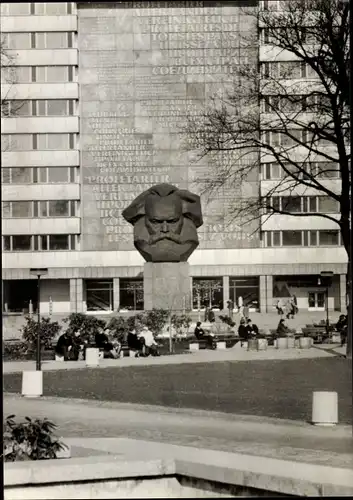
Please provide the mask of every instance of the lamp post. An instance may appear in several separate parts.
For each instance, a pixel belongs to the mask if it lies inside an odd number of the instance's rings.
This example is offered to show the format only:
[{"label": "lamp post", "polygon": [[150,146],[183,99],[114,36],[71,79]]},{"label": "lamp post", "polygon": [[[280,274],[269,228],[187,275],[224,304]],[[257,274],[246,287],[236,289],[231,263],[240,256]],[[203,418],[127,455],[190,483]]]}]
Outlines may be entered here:
[{"label": "lamp post", "polygon": [[321,271],[320,276],[325,279],[323,279],[323,284],[327,285],[326,286],[326,333],[328,337],[329,335],[329,308],[328,304],[329,292],[329,287],[331,286],[332,282],[332,278],[334,273],[331,271]]},{"label": "lamp post", "polygon": [[30,268],[30,275],[37,275],[37,328],[36,351],[36,370],[39,371],[41,370],[41,350],[40,327],[40,280],[41,276],[48,274],[48,268]]}]

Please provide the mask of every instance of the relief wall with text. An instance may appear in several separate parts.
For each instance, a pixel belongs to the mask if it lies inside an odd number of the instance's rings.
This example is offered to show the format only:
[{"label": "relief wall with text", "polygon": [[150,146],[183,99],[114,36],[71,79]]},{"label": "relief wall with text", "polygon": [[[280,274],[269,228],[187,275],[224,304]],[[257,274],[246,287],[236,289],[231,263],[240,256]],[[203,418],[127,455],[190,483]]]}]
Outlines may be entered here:
[{"label": "relief wall with text", "polygon": [[[132,250],[133,246],[132,226],[123,220],[120,212],[140,193],[155,184],[165,182],[199,193],[201,189],[196,181],[210,169],[210,159],[204,158],[196,162],[194,153],[185,151],[183,130],[187,116],[198,117],[212,96],[228,85],[235,85],[236,66],[256,59],[258,53],[243,46],[242,35],[256,28],[253,16],[247,15],[247,9],[254,9],[254,1],[196,1],[157,1],[105,3],[80,3],[78,9],[78,30],[80,109],[80,137],[82,188],[82,211],[81,250]],[[259,189],[258,172],[235,190],[223,188],[210,200],[202,199],[204,224],[199,230],[200,248],[247,248],[259,246],[258,221],[246,226],[228,219],[229,209],[235,197],[257,196]],[[218,161],[232,161],[230,157]]]}]

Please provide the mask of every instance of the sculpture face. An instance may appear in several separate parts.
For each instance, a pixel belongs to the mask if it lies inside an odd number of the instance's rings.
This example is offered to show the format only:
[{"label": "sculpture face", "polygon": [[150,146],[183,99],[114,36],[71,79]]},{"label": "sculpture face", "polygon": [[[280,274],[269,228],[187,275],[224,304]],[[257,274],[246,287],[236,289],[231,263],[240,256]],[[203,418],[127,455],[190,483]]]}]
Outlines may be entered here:
[{"label": "sculpture face", "polygon": [[180,190],[174,186],[167,184],[162,184],[153,187],[138,196],[131,205],[124,210],[122,215],[127,221],[134,225],[134,243],[136,248],[147,261],[156,262],[173,262],[186,261],[198,244],[198,238],[196,228],[202,226],[201,206],[199,196],[184,190]]}]

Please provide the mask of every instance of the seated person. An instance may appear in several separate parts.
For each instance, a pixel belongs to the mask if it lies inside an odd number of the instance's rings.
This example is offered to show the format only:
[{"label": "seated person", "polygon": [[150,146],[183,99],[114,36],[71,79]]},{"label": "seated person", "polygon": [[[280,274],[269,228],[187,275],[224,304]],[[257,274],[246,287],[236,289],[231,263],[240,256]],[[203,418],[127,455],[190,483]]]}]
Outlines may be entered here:
[{"label": "seated person", "polygon": [[149,330],[147,326],[143,327],[142,331],[139,337],[140,340],[142,344],[143,343],[142,351],[145,356],[147,356],[150,354],[153,356],[159,356],[158,347],[158,345],[155,340],[152,331]]},{"label": "seated person", "polygon": [[139,337],[135,329],[131,331],[130,331],[127,336],[127,342],[129,349],[136,351],[136,357],[137,357],[144,354],[144,339],[143,337]]},{"label": "seated person", "polygon": [[72,339],[72,347],[70,351],[70,360],[78,361],[80,352],[83,352],[84,344],[84,342],[81,336],[81,331],[79,330],[75,330]]},{"label": "seated person", "polygon": [[63,357],[66,362],[69,358],[69,352],[71,351],[73,343],[72,337],[69,334],[67,329],[59,338],[56,345],[55,349],[55,353],[59,356]]},{"label": "seated person", "polygon": [[212,349],[216,348],[216,345],[212,334],[206,334],[204,330],[201,327],[201,323],[202,322],[198,321],[195,328],[194,333],[195,337],[199,340],[206,340],[207,346]]},{"label": "seated person", "polygon": [[109,355],[115,359],[119,356],[113,345],[109,340],[109,335],[110,331],[107,327],[103,330],[101,327],[96,334],[95,339],[96,347],[99,349],[103,349],[104,353],[108,353]]},{"label": "seated person", "polygon": [[289,328],[288,327],[285,323],[285,319],[281,318],[279,322],[277,328],[276,333],[279,337],[280,336],[287,334],[289,332]]},{"label": "seated person", "polygon": [[248,331],[245,324],[246,322],[244,318],[241,318],[239,327],[238,328],[238,334],[241,341],[247,341],[248,339]]},{"label": "seated person", "polygon": [[247,321],[246,329],[247,331],[248,339],[256,336],[260,333],[259,332],[257,325],[252,323],[251,319],[249,318]]}]

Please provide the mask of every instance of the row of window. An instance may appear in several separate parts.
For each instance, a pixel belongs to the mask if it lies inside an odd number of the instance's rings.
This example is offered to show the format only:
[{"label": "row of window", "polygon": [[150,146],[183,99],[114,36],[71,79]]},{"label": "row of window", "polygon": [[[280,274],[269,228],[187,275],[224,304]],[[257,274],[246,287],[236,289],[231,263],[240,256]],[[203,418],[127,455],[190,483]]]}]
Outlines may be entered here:
[{"label": "row of window", "polygon": [[3,151],[19,151],[42,150],[72,150],[76,148],[75,142],[76,142],[75,138],[76,134],[72,133],[51,133],[49,134],[2,134],[1,147]]},{"label": "row of window", "polygon": [[[268,11],[284,11],[288,10],[291,6],[291,2],[287,0],[262,0],[260,4],[260,9]],[[311,0],[300,0],[300,4],[302,4],[308,9],[313,9],[312,4],[313,5]],[[350,1],[348,0],[336,0],[338,9],[339,8],[346,4]]]},{"label": "row of window", "polygon": [[309,96],[301,95],[293,95],[273,96],[269,95],[261,99],[261,113],[284,112],[291,113],[306,112],[310,112],[312,113],[319,109],[320,110],[330,109],[330,102],[328,96],[314,94]]},{"label": "row of window", "polygon": [[16,252],[19,251],[46,251],[69,250],[74,250],[78,248],[78,235],[58,234],[53,235],[18,235],[4,236],[2,237],[3,243],[3,250]]},{"label": "row of window", "polygon": [[46,3],[42,2],[29,3],[31,2],[21,3],[1,3],[1,16],[15,16],[38,15],[70,15],[74,13],[74,3],[68,2],[50,2]]},{"label": "row of window", "polygon": [[[326,214],[333,213],[339,213],[339,203],[331,197],[325,196],[274,196],[266,199],[265,204],[267,201],[267,206],[271,207],[275,210],[285,211],[291,213],[322,213]],[[266,207],[265,212],[266,214]]]},{"label": "row of window", "polygon": [[262,236],[263,245],[266,247],[295,246],[337,246],[342,245],[341,236],[339,230],[324,230],[300,231],[297,230],[293,231],[263,231]]},{"label": "row of window", "polygon": [[276,62],[263,62],[260,67],[261,71],[261,77],[265,79],[269,78],[278,79],[290,79],[313,78],[318,78],[316,71],[308,64],[302,61],[280,61]]},{"label": "row of window", "polygon": [[40,100],[6,101],[2,107],[2,113],[6,116],[10,117],[23,116],[73,116],[77,110],[75,109],[77,101],[70,99],[54,99],[52,100]]},{"label": "row of window", "polygon": [[59,49],[72,48],[74,39],[73,32],[56,32],[20,32],[2,33],[3,41],[4,46],[8,49],[17,50],[40,49]]},{"label": "row of window", "polygon": [[21,184],[44,183],[78,183],[79,181],[78,167],[11,167],[7,168],[3,167],[1,170],[1,181],[5,184]]},{"label": "row of window", "polygon": [[[289,164],[285,164],[288,171],[292,171],[298,178],[303,179],[307,178],[306,173],[311,177],[316,177],[319,179],[335,179],[340,178],[339,164],[332,162],[308,162],[298,166],[303,168],[304,172],[299,172],[297,166]],[[280,164],[274,162],[270,163],[263,163],[261,166],[261,175],[263,180],[272,180],[285,178],[288,174],[285,172]]]},{"label": "row of window", "polygon": [[77,214],[77,200],[51,200],[49,201],[10,201],[2,202],[2,218],[27,218],[50,217],[75,217]]},{"label": "row of window", "polygon": [[7,82],[19,84],[24,83],[64,83],[76,81],[76,75],[75,66],[57,65],[51,66],[17,66],[1,68],[1,77],[3,82]]},{"label": "row of window", "polygon": [[316,148],[327,146],[332,146],[333,142],[327,139],[319,137],[312,132],[306,129],[288,129],[286,133],[278,131],[268,130],[262,132],[262,141],[267,144],[273,146],[292,147],[297,146],[303,144],[308,144],[306,145],[314,144]]},{"label": "row of window", "polygon": [[[299,28],[296,27],[295,36],[295,40],[300,39],[302,44],[309,44],[307,45],[313,44],[317,41],[317,37],[314,34],[312,29],[303,27]],[[275,45],[278,43],[278,39],[273,34],[273,29],[263,28],[260,33],[260,40],[262,44],[269,44],[274,43]],[[281,32],[281,28],[276,28],[280,35]],[[286,28],[285,34],[288,35],[288,31]]]}]

